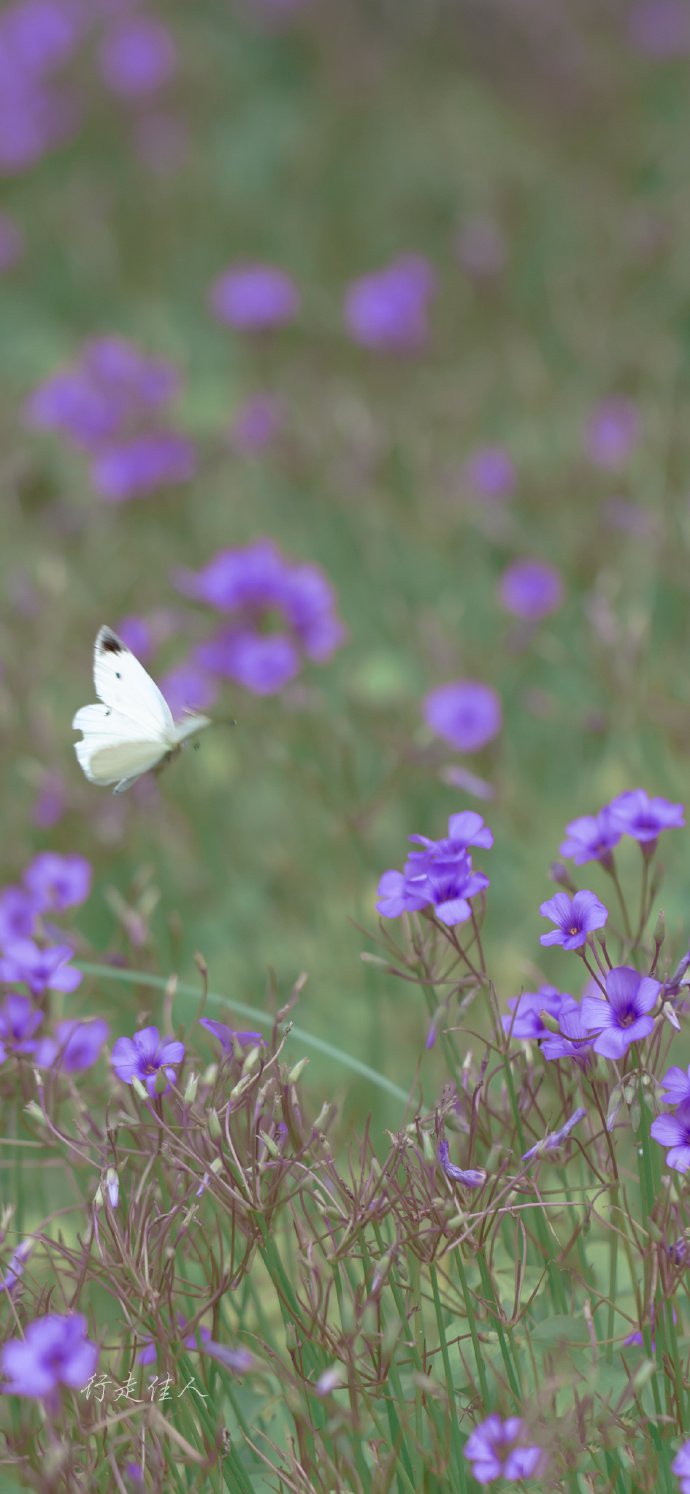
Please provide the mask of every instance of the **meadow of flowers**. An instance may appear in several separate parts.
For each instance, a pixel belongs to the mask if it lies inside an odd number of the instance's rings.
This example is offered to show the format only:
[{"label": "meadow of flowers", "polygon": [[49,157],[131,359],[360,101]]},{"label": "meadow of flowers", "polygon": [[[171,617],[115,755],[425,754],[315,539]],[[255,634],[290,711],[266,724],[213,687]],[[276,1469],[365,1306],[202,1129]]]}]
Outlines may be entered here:
[{"label": "meadow of flowers", "polygon": [[[0,1490],[337,1494],[466,1494],[485,1485],[548,1494],[690,1494],[690,717],[687,175],[690,15],[686,0],[366,5],[316,0],[9,0],[0,11],[0,411],[3,514],[0,703],[3,829],[0,881]],[[203,711],[217,722],[171,765],[116,796],[83,777],[69,723],[92,695],[92,641],[108,623],[159,683],[176,718]]]}]

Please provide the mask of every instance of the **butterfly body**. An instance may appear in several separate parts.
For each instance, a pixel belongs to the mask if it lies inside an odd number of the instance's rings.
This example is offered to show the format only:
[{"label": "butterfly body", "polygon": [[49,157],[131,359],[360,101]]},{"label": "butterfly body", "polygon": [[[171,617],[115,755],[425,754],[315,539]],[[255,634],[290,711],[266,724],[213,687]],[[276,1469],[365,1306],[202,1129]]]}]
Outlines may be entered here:
[{"label": "butterfly body", "polygon": [[97,634],[94,652],[94,683],[99,702],[82,707],[73,718],[73,728],[83,733],[82,739],[74,744],[77,757],[88,780],[102,786],[114,785],[114,793],[122,793],[145,773],[161,766],[178,754],[185,741],[210,724],[209,717],[192,714],[177,724],[161,691],[138,660],[110,628],[103,625]]}]

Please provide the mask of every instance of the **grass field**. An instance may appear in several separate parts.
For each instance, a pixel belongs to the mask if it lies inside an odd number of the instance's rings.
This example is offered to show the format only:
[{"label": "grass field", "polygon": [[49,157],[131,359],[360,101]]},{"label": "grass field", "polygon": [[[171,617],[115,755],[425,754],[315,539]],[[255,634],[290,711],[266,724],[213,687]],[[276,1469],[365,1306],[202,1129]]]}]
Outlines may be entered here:
[{"label": "grass field", "polygon": [[[68,924],[78,959],[200,987],[197,951],[222,1002],[206,1013],[231,1022],[234,1002],[271,1016],[307,971],[283,1063],[310,1062],[298,1081],[307,1115],[334,1101],[328,1142],[340,1167],[369,1130],[379,1162],[414,1115],[432,1116],[468,1052],[497,1039],[483,995],[474,1000],[468,1034],[425,1049],[430,1019],[423,992],[360,954],[381,955],[376,886],[385,869],[404,866],[410,833],[442,838],[450,814],[477,809],[493,828],[494,848],[476,857],[491,879],[482,934],[499,1003],[550,982],[580,997],[586,975],[564,951],[540,948],[541,915],[566,825],[634,787],[683,803],[688,779],[690,482],[687,145],[690,21],[681,3],[546,6],[289,3],[126,5],[20,1],[0,13],[0,424],[3,503],[0,737],[4,789],[3,884],[16,885],[37,852],[78,853],[93,865],[92,893]],[[92,644],[101,623],[121,631],[161,683],[228,623],[180,577],[268,539],[291,566],[319,567],[344,630],[319,662],[300,641],[293,676],[270,688],[203,668],[218,724],[167,770],[117,797],[85,780],[74,755],[70,720],[92,698]],[[26,1488],[409,1489],[475,1488],[460,1445],[485,1411],[515,1412],[525,1349],[510,1368],[501,1332],[495,1383],[466,1393],[460,1420],[461,1357],[444,1363],[454,1431],[445,1463],[439,1426],[426,1444],[416,1421],[409,1454],[395,1416],[365,1432],[354,1392],[335,1429],[303,1429],[296,1375],[282,1413],[277,1386],[242,1378],[233,1411],[233,1458],[199,1465],[152,1424],[152,1462],[126,1474],[117,1430],[81,1432],[104,1465],[58,1454],[60,1417],[40,1421],[55,1467],[45,1483],[24,1446],[27,1400],[10,1396],[7,1478]],[[539,1490],[675,1490],[669,1464],[687,1422],[686,1391],[668,1406],[659,1349],[653,1431],[634,1475],[622,1451],[631,1422],[603,1435],[602,1463],[525,1476]],[[93,339],[123,339],[179,377],[179,389],[147,415],[139,385],[115,434],[93,438],[98,375],[49,402],[41,390],[82,363]],[[485,747],[463,752],[431,731],[423,702],[438,685],[479,680],[499,695],[503,725]],[[57,1018],[104,1017],[116,1039],[146,1020],[166,1028],[158,989],[92,974],[51,1008]],[[649,910],[649,930],[663,907],[667,932],[658,978],[666,981],[688,945],[687,832],[664,838],[665,887]],[[8,1251],[61,1204],[62,1164],[54,1158],[40,1181],[8,1151],[4,1200],[20,1209],[3,1241]],[[189,469],[127,497],[144,469],[130,464],[115,502],[102,472],[123,474],[122,444],[152,428],[192,443]],[[500,578],[522,558],[557,570],[563,592],[553,610],[504,605]],[[266,265],[289,277],[290,309],[265,284],[219,316],[212,289],[228,270]],[[264,1259],[231,1323],[276,1344],[281,1332],[277,1304],[260,1323]],[[20,1138],[33,1080],[2,1067],[6,1138]],[[60,1268],[44,1245],[30,1318],[77,1302],[54,1289]],[[258,1417],[274,1430],[273,1473],[247,1455],[239,1429]],[[286,627],[273,593],[242,614],[264,643]],[[121,1321],[95,1277],[78,1310],[120,1332]],[[439,1339],[430,1360],[418,1338],[414,1374],[433,1405]],[[104,1059],[83,1085],[97,1111],[112,1074]],[[637,891],[639,849],[631,843],[620,854],[621,879]],[[552,1284],[552,1311],[581,1320],[581,1303]],[[608,900],[606,869],[588,865],[578,883]],[[191,1022],[196,997],[180,989],[170,1021]],[[403,288],[384,279],[360,291],[363,279],[402,263]],[[630,1255],[609,1290],[631,1294],[635,1277]],[[542,1120],[563,1094],[547,1065]],[[498,1100],[482,1166],[502,1143]],[[688,1348],[678,1300],[677,1384]],[[326,1372],[327,1350],[302,1368],[306,1382]],[[348,1054],[389,1081],[387,1089],[348,1065]],[[683,1018],[671,1061],[690,1060]],[[64,1236],[76,1250],[86,1226],[73,1215]],[[7,1293],[6,1339],[20,1321]],[[620,1385],[598,1387],[610,1410]]]}]

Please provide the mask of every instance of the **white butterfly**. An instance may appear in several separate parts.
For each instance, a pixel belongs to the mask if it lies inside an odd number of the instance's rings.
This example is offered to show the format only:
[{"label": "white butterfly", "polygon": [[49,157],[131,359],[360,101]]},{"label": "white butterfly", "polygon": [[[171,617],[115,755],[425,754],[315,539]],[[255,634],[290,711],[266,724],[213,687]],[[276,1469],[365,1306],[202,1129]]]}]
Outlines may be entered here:
[{"label": "white butterfly", "polygon": [[191,714],[177,725],[161,691],[139,661],[109,627],[103,626],[96,635],[94,657],[94,685],[100,704],[86,705],[75,714],[72,727],[83,732],[83,738],[74,744],[79,762],[88,780],[102,786],[114,784],[114,793],[122,793],[142,775],[175,755],[187,739],[211,724],[209,717]]}]

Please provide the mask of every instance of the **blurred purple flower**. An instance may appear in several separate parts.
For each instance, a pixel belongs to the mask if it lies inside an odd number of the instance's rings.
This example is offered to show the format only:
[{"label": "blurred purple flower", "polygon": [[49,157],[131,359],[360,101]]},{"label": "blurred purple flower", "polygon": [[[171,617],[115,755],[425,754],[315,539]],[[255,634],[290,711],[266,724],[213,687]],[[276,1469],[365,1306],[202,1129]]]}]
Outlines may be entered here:
[{"label": "blurred purple flower", "polygon": [[385,872],[379,880],[377,910],[381,916],[391,918],[400,917],[403,913],[419,911],[431,901],[425,877],[408,877],[396,870],[390,870]]},{"label": "blurred purple flower", "polygon": [[472,909],[469,900],[490,885],[488,877],[483,873],[473,871],[470,856],[466,855],[462,860],[431,868],[424,879],[431,903],[437,916],[442,923],[451,927],[469,920],[472,915]]},{"label": "blurred purple flower", "polygon": [[614,799],[609,806],[611,821],[620,832],[630,836],[644,844],[655,841],[660,833],[667,829],[684,827],[684,805],[670,802],[661,797],[650,798],[644,789],[625,791]]},{"label": "blurred purple flower", "polygon": [[226,1346],[208,1339],[201,1346],[202,1350],[235,1373],[242,1374],[252,1370],[255,1366],[255,1361],[250,1351],[243,1348],[233,1350]]},{"label": "blurred purple flower", "polygon": [[582,865],[595,860],[605,865],[611,865],[611,852],[621,838],[621,831],[615,824],[609,806],[605,806],[596,816],[583,816],[569,823],[566,827],[566,838],[560,846],[560,854],[573,859],[576,865]]},{"label": "blurred purple flower", "polygon": [[577,1003],[573,997],[549,985],[544,985],[536,992],[523,992],[517,997],[508,999],[510,1013],[502,1016],[502,1024],[506,1032],[513,1038],[524,1040],[537,1040],[550,1036],[550,1030],[543,1022],[541,1013],[545,1012],[559,1020],[564,1011],[576,1008]]},{"label": "blurred purple flower", "polygon": [[586,1115],[586,1110],[579,1106],[560,1128],[540,1140],[523,1154],[521,1160],[526,1161],[545,1152],[558,1150],[574,1128]]},{"label": "blurred purple flower", "polygon": [[17,1053],[33,1053],[38,1046],[33,1036],[43,1020],[43,1013],[34,1007],[32,1002],[25,996],[14,993],[8,993],[0,1007],[0,1037],[4,1058],[7,1050]]},{"label": "blurred purple flower", "polygon": [[230,439],[233,446],[244,455],[252,456],[257,455],[266,450],[280,433],[284,423],[285,411],[282,401],[276,396],[266,393],[255,395],[240,405],[235,413],[230,432]]},{"label": "blurred purple flower", "polygon": [[667,1105],[676,1106],[690,1100],[690,1066],[686,1071],[677,1066],[671,1066],[660,1081],[665,1090],[660,1097]]},{"label": "blurred purple flower", "polygon": [[190,659],[179,664],[161,678],[160,687],[176,720],[183,717],[186,712],[203,712],[214,704],[218,695],[218,687],[210,674],[201,668]]},{"label": "blurred purple flower", "polygon": [[24,1338],[10,1339],[2,1348],[0,1359],[2,1370],[9,1382],[2,1387],[3,1393],[42,1398],[54,1393],[61,1384],[75,1390],[83,1388],[95,1372],[99,1354],[98,1346],[88,1339],[86,1318],[80,1314],[51,1314],[30,1322],[26,1327]]},{"label": "blurred purple flower", "polygon": [[580,890],[572,898],[562,892],[540,905],[540,913],[557,925],[556,929],[540,936],[540,943],[544,946],[560,944],[564,948],[570,950],[578,948],[586,944],[588,933],[603,926],[608,919],[608,911],[590,890]]},{"label": "blurred purple flower", "polygon": [[428,872],[432,867],[437,870],[462,858],[469,847],[490,848],[493,844],[493,833],[476,811],[465,811],[449,816],[447,838],[435,841],[421,835],[410,835],[409,840],[422,845],[425,849],[420,852],[411,852],[406,863],[406,873],[410,876],[418,876]]},{"label": "blurred purple flower", "polygon": [[20,1242],[12,1253],[5,1272],[0,1281],[0,1291],[7,1291],[11,1293],[23,1275],[25,1263],[34,1245],[34,1240],[30,1237]]},{"label": "blurred purple flower", "polygon": [[501,703],[497,694],[492,688],[478,681],[460,680],[436,688],[425,697],[423,704],[424,717],[429,728],[459,751],[470,752],[480,750],[500,732],[502,723]]},{"label": "blurred purple flower", "polygon": [[593,1042],[594,1051],[612,1059],[621,1059],[630,1045],[647,1037],[654,1027],[654,1018],[649,1014],[656,1005],[661,987],[659,982],[649,977],[643,977],[631,967],[616,967],[607,973],[605,980],[607,999],[584,995],[581,1007],[582,1024],[585,1030],[596,1035]]},{"label": "blurred purple flower", "polygon": [[75,364],[53,375],[35,389],[24,407],[28,425],[48,429],[57,429],[88,451],[95,453],[138,429],[177,395],[180,387],[179,375],[170,363],[144,355],[135,344],[115,336],[86,341]]},{"label": "blurred purple flower", "polygon": [[43,852],[36,855],[24,873],[23,882],[42,911],[48,910],[56,912],[81,905],[88,897],[91,889],[92,871],[90,864],[85,858],[77,854],[62,854],[51,852]]},{"label": "blurred purple flower", "polygon": [[626,464],[639,440],[640,422],[637,408],[631,400],[622,396],[612,396],[601,401],[591,414],[587,427],[586,440],[588,455],[593,464],[607,470],[618,469]]},{"label": "blurred purple flower", "polygon": [[0,948],[4,948],[18,940],[29,938],[33,935],[39,910],[39,906],[35,898],[23,887],[13,885],[0,889]]},{"label": "blurred purple flower", "polygon": [[151,627],[146,618],[135,615],[129,615],[117,622],[117,635],[135,655],[142,661],[150,659],[155,650],[154,638]]},{"label": "blurred purple flower", "polygon": [[690,11],[685,0],[643,0],[633,6],[628,17],[628,33],[632,46],[640,53],[656,61],[665,61],[684,56],[690,52]]},{"label": "blurred purple flower", "polygon": [[39,1067],[57,1067],[68,1073],[84,1072],[98,1061],[110,1031],[108,1023],[102,1019],[93,1019],[85,1021],[72,1019],[58,1022],[55,1029],[55,1038],[45,1037],[38,1042],[35,1060]]},{"label": "blurred purple flower", "polygon": [[24,255],[24,235],[18,224],[6,213],[0,211],[0,273],[4,273],[14,268]]},{"label": "blurred purple flower", "polygon": [[529,1479],[536,1472],[543,1457],[543,1450],[537,1446],[521,1446],[520,1439],[523,1435],[523,1421],[514,1415],[504,1421],[496,1414],[492,1414],[475,1429],[465,1443],[464,1455],[472,1465],[472,1472],[477,1482],[483,1485],[501,1477],[509,1481]]},{"label": "blurred purple flower", "polygon": [[[202,668],[235,680],[259,695],[274,693],[299,672],[301,652],[318,663],[328,658],[344,641],[344,628],[336,614],[333,588],[317,566],[296,564],[284,558],[271,542],[261,541],[241,549],[221,551],[201,573],[179,572],[175,580],[181,591],[223,612],[234,614],[233,623],[195,651],[195,659]],[[282,622],[287,631],[276,631],[276,621]]]},{"label": "blurred purple flower", "polygon": [[250,1030],[236,1030],[223,1023],[203,1017],[198,1020],[221,1045],[224,1054],[231,1058],[235,1056],[235,1045],[246,1046],[265,1046],[265,1040],[261,1032]]},{"label": "blurred purple flower", "polygon": [[507,611],[521,618],[536,621],[559,609],[563,599],[563,584],[559,572],[549,565],[535,560],[517,560],[507,567],[500,580],[499,593],[502,604]]},{"label": "blurred purple flower", "polygon": [[195,475],[197,467],[196,448],[190,439],[176,432],[159,430],[143,434],[121,444],[108,446],[95,457],[91,466],[91,475],[94,486],[105,500],[118,503],[148,496],[159,489],[190,481]]},{"label": "blurred purple flower", "polygon": [[438,1145],[438,1161],[443,1171],[452,1181],[456,1181],[468,1188],[473,1189],[482,1187],[488,1175],[484,1169],[463,1169],[458,1167],[450,1161],[448,1140],[441,1140]]},{"label": "blurred purple flower", "polygon": [[177,54],[174,39],[166,26],[152,16],[139,16],[126,19],[104,35],[99,52],[100,71],[103,81],[112,92],[128,100],[145,97],[158,90],[174,76],[177,66]]},{"label": "blurred purple flower", "polygon": [[684,1173],[690,1171],[690,1102],[684,1101],[673,1114],[668,1113],[658,1116],[651,1124],[650,1133],[654,1140],[667,1149],[666,1164],[672,1169]]},{"label": "blurred purple flower", "polygon": [[428,334],[428,310],[436,288],[436,276],[430,264],[422,255],[409,254],[400,256],[383,269],[368,274],[353,282],[347,290],[344,310],[346,329],[352,340],[373,350],[385,352],[411,352],[419,349],[426,342]]},{"label": "blurred purple flower", "polygon": [[678,1451],[674,1460],[671,1466],[671,1470],[680,1481],[679,1488],[679,1494],[690,1494],[690,1440],[684,1443]]},{"label": "blurred purple flower", "polygon": [[23,0],[7,7],[0,19],[0,70],[6,68],[26,77],[36,79],[53,72],[67,63],[78,47],[86,26],[86,12],[69,0]]},{"label": "blurred purple flower", "polygon": [[136,1357],[138,1364],[144,1366],[155,1362],[157,1357],[157,1348],[153,1339],[143,1341],[144,1342]]},{"label": "blurred purple flower", "polygon": [[148,1026],[137,1031],[132,1038],[121,1037],[114,1043],[111,1057],[112,1065],[118,1077],[130,1085],[135,1077],[145,1085],[151,1097],[156,1096],[156,1081],[159,1073],[163,1072],[169,1082],[174,1082],[176,1078],[175,1065],[181,1064],[185,1051],[182,1041],[161,1038],[156,1026]]},{"label": "blurred purple flower", "polygon": [[508,498],[514,493],[517,481],[517,474],[515,466],[507,451],[501,446],[488,446],[477,450],[470,456],[464,469],[468,482],[479,496],[491,498]]},{"label": "blurred purple flower", "polygon": [[505,239],[497,222],[485,216],[478,216],[469,220],[461,226],[456,236],[455,247],[457,258],[461,266],[470,277],[479,281],[493,279],[504,270],[507,258]]},{"label": "blurred purple flower", "polygon": [[13,67],[6,57],[0,59],[0,170],[9,176],[19,174],[34,166],[44,155],[65,143],[74,133],[80,118],[74,98],[64,90],[58,91],[55,85]]},{"label": "blurred purple flower", "polygon": [[581,1006],[573,1001],[572,1005],[564,1006],[557,1015],[560,1031],[556,1034],[545,1028],[541,1045],[542,1053],[547,1061],[554,1061],[562,1059],[571,1059],[582,1068],[588,1067],[592,1057],[592,1039],[583,1022]]},{"label": "blurred purple flower", "polygon": [[239,331],[252,333],[263,332],[289,324],[297,316],[300,306],[299,292],[292,278],[282,269],[266,264],[243,263],[230,266],[212,285],[210,293],[210,307],[217,319]]},{"label": "blurred purple flower", "polygon": [[41,948],[32,941],[23,939],[14,941],[6,947],[5,957],[0,960],[0,981],[27,985],[34,996],[40,996],[47,990],[72,992],[79,986],[83,978],[82,973],[69,964],[73,952],[70,946],[63,945]]}]

